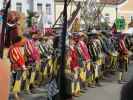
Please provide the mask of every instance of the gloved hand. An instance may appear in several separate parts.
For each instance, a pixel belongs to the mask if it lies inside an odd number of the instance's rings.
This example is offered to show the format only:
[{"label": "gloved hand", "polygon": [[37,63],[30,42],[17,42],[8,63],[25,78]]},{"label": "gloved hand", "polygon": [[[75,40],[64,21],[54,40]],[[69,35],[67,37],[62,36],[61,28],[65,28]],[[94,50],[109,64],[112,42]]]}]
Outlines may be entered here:
[{"label": "gloved hand", "polygon": [[47,58],[50,59],[52,58],[50,54]]},{"label": "gloved hand", "polygon": [[25,65],[22,65],[22,69],[24,70],[28,70],[27,69]]}]

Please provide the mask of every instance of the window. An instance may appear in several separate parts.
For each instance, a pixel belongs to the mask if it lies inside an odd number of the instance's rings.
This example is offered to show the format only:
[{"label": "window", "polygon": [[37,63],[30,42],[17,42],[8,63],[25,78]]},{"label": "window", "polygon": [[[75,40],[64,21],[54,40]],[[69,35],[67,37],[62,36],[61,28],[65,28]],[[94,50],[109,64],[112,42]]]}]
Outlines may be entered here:
[{"label": "window", "polygon": [[133,21],[133,16],[132,17],[131,15],[130,20]]},{"label": "window", "polygon": [[121,19],[125,19],[124,16],[121,16]]},{"label": "window", "polygon": [[47,15],[51,15],[51,4],[46,4],[46,13]]},{"label": "window", "polygon": [[21,12],[22,12],[22,3],[16,3],[16,11]]},{"label": "window", "polygon": [[106,12],[104,20],[107,22],[109,22],[110,18],[110,15],[107,13]]},{"label": "window", "polygon": [[106,13],[105,16],[109,16],[109,13]]},{"label": "window", "polygon": [[42,9],[43,5],[40,3],[38,3],[37,6],[37,11],[40,13],[42,13]]}]

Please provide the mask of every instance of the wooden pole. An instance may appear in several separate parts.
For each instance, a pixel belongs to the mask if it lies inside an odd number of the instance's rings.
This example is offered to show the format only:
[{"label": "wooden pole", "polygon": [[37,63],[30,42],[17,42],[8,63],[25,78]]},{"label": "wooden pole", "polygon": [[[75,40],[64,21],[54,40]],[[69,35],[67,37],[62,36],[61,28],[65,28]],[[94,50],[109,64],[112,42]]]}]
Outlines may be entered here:
[{"label": "wooden pole", "polygon": [[6,29],[7,17],[8,13],[8,9],[9,9],[11,4],[11,0],[9,0],[5,7],[3,11],[3,22],[2,27],[1,36],[0,43],[1,41],[0,46],[0,58],[3,58],[3,53],[5,52],[3,52],[5,44],[5,35],[6,31],[5,33]]},{"label": "wooden pole", "polygon": [[116,20],[118,17],[118,1],[116,0]]},{"label": "wooden pole", "polygon": [[65,44],[66,40],[67,26],[67,0],[64,0],[64,6],[63,17],[64,21],[63,26],[61,37],[61,61],[60,72],[60,76],[59,74],[60,78],[60,93],[61,99],[59,100],[65,100],[67,94],[66,91],[67,90],[66,85],[65,72],[64,73],[65,67],[65,59],[66,45]]}]

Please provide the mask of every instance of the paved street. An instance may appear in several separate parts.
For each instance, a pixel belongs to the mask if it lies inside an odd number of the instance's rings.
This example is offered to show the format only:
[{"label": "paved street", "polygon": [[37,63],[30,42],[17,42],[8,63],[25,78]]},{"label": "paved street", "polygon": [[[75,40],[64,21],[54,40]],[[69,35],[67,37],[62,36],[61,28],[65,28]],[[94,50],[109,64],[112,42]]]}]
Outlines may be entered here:
[{"label": "paved street", "polygon": [[[70,91],[73,93],[67,93],[71,95],[77,96],[80,91],[80,84],[81,86],[81,93],[79,97],[74,97],[74,100],[120,100],[121,90],[124,84],[118,84],[118,75],[122,78],[126,78],[127,82],[133,79],[133,61],[129,63],[127,75],[123,77],[123,73],[109,73],[113,70],[125,71],[124,70],[126,58],[133,59],[133,8],[132,4],[133,0],[0,0],[0,58],[1,56],[0,63],[0,100],[48,100],[48,96],[53,96],[58,93],[57,88],[61,89],[63,83],[64,90]],[[100,81],[101,86],[98,83],[96,88],[87,87],[86,91],[82,90],[84,86],[83,81],[90,81],[92,77],[93,76],[93,80],[97,83]],[[60,75],[58,84],[60,81],[61,83],[56,85],[53,78]],[[103,79],[97,80],[105,72]],[[86,80],[84,74],[90,75]],[[117,68],[115,67],[118,63],[122,65]],[[64,77],[70,78],[68,79],[64,81]],[[83,73],[85,69],[87,73]],[[91,73],[94,73],[95,75],[91,75]],[[84,68],[78,68],[79,67],[86,67]],[[103,62],[105,66],[102,66]],[[71,86],[71,89],[68,88]],[[103,72],[99,71],[102,70]]]},{"label": "paved street", "polygon": [[[104,86],[93,89],[89,88],[87,92],[87,93],[82,96],[78,98],[75,98],[75,100],[120,100],[120,92],[122,85],[119,85],[116,80],[116,77],[111,77],[111,78],[104,82],[102,82],[102,85]],[[127,76],[128,80],[130,80],[133,76],[133,64],[130,64],[129,67],[129,72]]]},{"label": "paved street", "polygon": [[102,82],[102,85],[104,86],[95,88],[94,89],[90,88],[88,89],[87,93],[80,97],[75,99],[76,100],[119,100],[120,94],[120,92],[122,85],[116,84],[118,83],[114,81],[112,82]]},{"label": "paved street", "polygon": [[[102,87],[92,88],[88,88],[88,91],[87,89],[86,93],[79,97],[75,98],[75,100],[119,100],[120,94],[120,92],[122,85],[118,84],[116,78],[116,76],[111,76],[111,77],[101,82],[102,83]],[[46,88],[42,87],[37,89],[38,92],[36,94],[28,95],[24,95],[24,100],[46,100],[46,98],[45,98],[47,94]],[[127,76],[127,77],[129,81],[132,77],[133,75],[132,71],[133,73],[133,63],[129,65],[129,72]]]}]

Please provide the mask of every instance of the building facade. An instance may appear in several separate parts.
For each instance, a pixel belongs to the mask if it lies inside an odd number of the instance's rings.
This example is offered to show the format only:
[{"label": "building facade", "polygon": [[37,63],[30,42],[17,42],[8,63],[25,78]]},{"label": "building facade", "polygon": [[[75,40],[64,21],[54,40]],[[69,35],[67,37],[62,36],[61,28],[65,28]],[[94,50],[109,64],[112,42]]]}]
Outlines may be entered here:
[{"label": "building facade", "polygon": [[116,18],[116,7],[118,8],[117,11],[118,10],[117,14],[119,18],[120,17],[124,18],[126,23],[126,27],[125,30],[128,30],[128,25],[132,20],[133,22],[133,11],[132,0],[124,0],[126,1],[122,3],[116,6],[116,5],[108,5],[104,8],[103,12],[102,12],[104,16],[108,15],[108,17],[109,17],[111,21],[109,22],[114,22],[115,18]]},{"label": "building facade", "polygon": [[[118,7],[118,10],[120,6],[124,5],[127,1],[128,0],[96,0],[97,4],[98,3],[106,4],[105,5],[105,6],[102,12],[103,16],[109,21],[110,25],[111,26],[112,26],[116,18],[116,7]],[[64,3],[63,0],[55,0],[55,19],[57,19],[60,15],[60,14],[63,10]],[[73,11],[76,7],[74,2],[71,2],[67,8],[68,12],[68,17],[69,19],[71,15],[71,11],[72,13]],[[85,0],[74,0],[77,1],[82,1],[80,2],[85,1],[87,0]],[[122,15],[118,13],[118,16],[120,16]],[[95,1],[95,0],[91,0],[91,1]]]},{"label": "building facade", "polygon": [[125,19],[126,25],[125,31],[129,30],[128,29],[128,25],[132,20],[133,22],[133,8],[132,3],[133,1],[131,0],[123,0],[125,1],[118,5],[117,6],[115,5],[108,5],[104,8],[103,13],[104,16],[108,15],[108,16],[111,20],[111,22],[115,22],[114,21],[116,17],[116,7],[118,8],[117,11],[118,9],[118,14],[117,12],[118,17],[121,17]]},{"label": "building facade", "polygon": [[4,8],[3,7],[3,0],[0,0],[0,9]]},{"label": "building facade", "polygon": [[118,15],[123,17],[126,21],[126,29],[128,29],[128,25],[132,20],[133,22],[133,11],[132,0],[127,0],[126,2],[119,6],[118,13]]},{"label": "building facade", "polygon": [[[52,25],[54,22],[54,0],[11,0],[11,8],[10,8],[11,10],[21,12],[25,14],[26,17],[27,15],[27,10],[28,10],[39,13],[41,15],[42,19],[42,20],[44,27],[48,27],[52,26]],[[3,5],[3,1],[5,0],[0,0],[0,9],[2,9]]]}]

